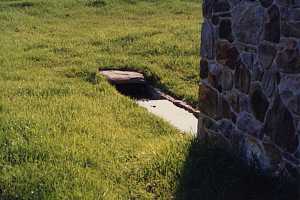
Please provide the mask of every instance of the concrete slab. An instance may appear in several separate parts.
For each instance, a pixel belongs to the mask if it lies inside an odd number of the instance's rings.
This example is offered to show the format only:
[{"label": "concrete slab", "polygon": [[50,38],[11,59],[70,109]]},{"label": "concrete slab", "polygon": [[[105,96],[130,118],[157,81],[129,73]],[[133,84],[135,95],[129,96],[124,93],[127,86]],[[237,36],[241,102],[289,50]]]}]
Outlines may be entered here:
[{"label": "concrete slab", "polygon": [[171,102],[167,100],[139,100],[138,99],[137,104],[145,108],[150,112],[162,118],[167,121],[172,125],[182,131],[193,135],[196,136],[197,132],[197,128],[198,120],[193,114],[187,111],[186,110],[175,105]]}]

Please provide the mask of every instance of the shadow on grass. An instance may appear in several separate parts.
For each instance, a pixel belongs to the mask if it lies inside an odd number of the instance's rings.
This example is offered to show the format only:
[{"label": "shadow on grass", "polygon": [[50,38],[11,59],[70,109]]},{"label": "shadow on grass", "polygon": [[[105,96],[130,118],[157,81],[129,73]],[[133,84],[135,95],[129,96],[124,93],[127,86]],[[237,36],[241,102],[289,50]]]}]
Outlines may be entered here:
[{"label": "shadow on grass", "polygon": [[179,186],[177,190],[176,199],[182,199],[217,200],[296,200],[300,199],[299,192],[299,179],[289,180],[285,178],[273,178],[270,176],[261,174],[253,167],[246,166],[237,155],[236,155],[228,148],[215,139],[210,139],[206,142],[197,140],[193,141],[185,164]]}]

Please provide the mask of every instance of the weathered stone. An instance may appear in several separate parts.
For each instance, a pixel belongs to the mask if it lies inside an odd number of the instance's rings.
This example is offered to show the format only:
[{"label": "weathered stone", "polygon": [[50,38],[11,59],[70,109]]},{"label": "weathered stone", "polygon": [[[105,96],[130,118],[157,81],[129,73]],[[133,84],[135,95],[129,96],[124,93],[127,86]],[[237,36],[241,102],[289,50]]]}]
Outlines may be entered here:
[{"label": "weathered stone", "polygon": [[213,15],[211,20],[214,25],[218,25],[220,20],[220,17],[217,15]]},{"label": "weathered stone", "polygon": [[282,77],[280,83],[278,87],[279,89],[279,93],[283,102],[288,109],[294,114],[299,116],[300,114],[300,106],[299,102],[300,90],[300,77],[298,77],[294,75],[285,75],[283,76]]},{"label": "weathered stone", "polygon": [[218,100],[219,96],[218,95],[218,91],[211,87],[205,84],[201,84],[199,87],[199,107],[200,111],[206,114],[212,118],[217,118],[218,112]]},{"label": "weathered stone", "polygon": [[252,112],[251,108],[251,104],[249,96],[242,93],[241,95],[240,93],[239,100],[239,105],[240,109],[239,107],[240,112],[244,111],[245,112],[251,113]]},{"label": "weathered stone", "polygon": [[283,152],[282,155],[284,159],[293,165],[300,165],[300,160],[298,159],[292,154],[285,152]]},{"label": "weathered stone", "polygon": [[224,93],[224,96],[227,100],[235,112],[239,113],[240,111],[240,96],[237,90],[235,89],[232,90],[228,92]]},{"label": "weathered stone", "polygon": [[300,22],[282,22],[281,26],[282,32],[282,34],[286,37],[293,37],[300,38]]},{"label": "weathered stone", "polygon": [[293,8],[288,10],[289,12],[289,19],[295,21],[300,21],[300,9],[298,8]]},{"label": "weathered stone", "polygon": [[259,63],[256,55],[252,53],[242,53],[241,55],[241,59],[242,61],[250,72],[251,72],[251,80],[254,81],[260,81],[263,75],[263,71],[261,67],[261,64]]},{"label": "weathered stone", "polygon": [[299,0],[275,0],[277,5],[284,7],[299,7],[300,5],[300,4]]},{"label": "weathered stone", "polygon": [[281,72],[288,73],[300,73],[300,52],[296,44],[294,45],[291,44],[291,46],[289,46],[285,49],[283,51],[279,52],[277,57],[276,62]]},{"label": "weathered stone", "polygon": [[242,0],[228,0],[228,1],[232,8],[233,7],[234,7],[238,5],[241,1]]},{"label": "weathered stone", "polygon": [[268,169],[270,166],[269,162],[266,156],[264,148],[261,142],[256,138],[252,136],[245,134],[241,137],[240,142],[240,144],[238,145],[242,146],[238,149],[241,149],[242,157],[249,165],[253,165],[255,163],[257,168],[264,170]]},{"label": "weathered stone", "polygon": [[296,94],[300,93],[300,76],[299,76],[295,74],[282,74],[281,77],[280,84],[278,86],[279,91],[280,95],[285,91],[289,91],[292,92],[292,95],[296,95]]},{"label": "weathered stone", "polygon": [[251,75],[249,71],[245,66],[246,65],[240,64],[236,69],[234,74],[235,82],[235,88],[244,93],[248,94],[250,87],[251,79]]},{"label": "weathered stone", "polygon": [[300,116],[300,94],[296,94],[298,95],[293,95],[288,101],[287,106],[290,111],[294,114]]},{"label": "weathered stone", "polygon": [[267,19],[266,22],[265,26],[264,39],[271,42],[275,43],[279,43],[281,34],[280,33],[281,29],[280,24],[280,13],[279,8],[275,5],[273,5],[268,11]]},{"label": "weathered stone", "polygon": [[260,3],[256,2],[244,1],[245,2],[241,3],[236,7],[235,8],[232,13],[232,20],[233,24],[232,25],[232,29],[235,34],[236,39],[241,42],[256,45],[261,41],[262,34],[264,27],[264,11],[263,7],[260,6]]},{"label": "weathered stone", "polygon": [[235,121],[236,117],[234,113],[232,112],[231,107],[229,103],[224,97],[220,95],[220,98],[218,104],[219,108],[218,106],[219,115],[218,118],[223,118],[230,119],[234,121]]},{"label": "weathered stone", "polygon": [[214,59],[215,53],[215,31],[213,25],[207,20],[204,21],[202,28],[202,36],[201,36],[203,40],[202,39],[201,46],[201,56],[208,59]]},{"label": "weathered stone", "polygon": [[227,0],[215,0],[215,2],[213,8],[213,12],[216,13],[222,12],[226,12],[230,11],[231,7]]},{"label": "weathered stone", "polygon": [[213,12],[211,11],[213,11],[213,7],[215,0],[203,0],[202,9],[203,16],[207,18],[211,18]]},{"label": "weathered stone", "polygon": [[234,124],[231,120],[226,119],[222,119],[222,120],[217,121],[218,127],[219,132],[224,135],[224,136],[228,138],[233,134],[235,133],[236,129],[235,125]]},{"label": "weathered stone", "polygon": [[275,71],[271,70],[267,70],[266,72],[265,70],[262,80],[262,88],[267,97],[272,97],[274,95],[277,88],[278,82],[279,84],[280,78],[279,73],[278,73]]},{"label": "weathered stone", "polygon": [[265,117],[266,112],[269,106],[269,103],[267,98],[262,91],[261,86],[257,83],[253,83],[251,87],[250,95],[251,103],[252,110],[255,116],[259,121],[263,122]]},{"label": "weathered stone", "polygon": [[208,70],[209,72],[208,65],[208,61],[204,59],[201,59],[200,64],[200,78],[204,79],[208,77]]},{"label": "weathered stone", "polygon": [[262,127],[262,123],[257,120],[256,120],[254,116],[247,112],[241,112],[237,117],[237,127],[244,132],[253,136],[259,138],[261,137],[260,132],[260,131]]},{"label": "weathered stone", "polygon": [[255,60],[255,54],[251,53],[249,53],[243,52],[245,53],[241,53],[241,59],[244,65],[251,71],[253,70],[253,68]]},{"label": "weathered stone", "polygon": [[270,137],[272,141],[284,150],[293,153],[295,152],[298,146],[298,140],[292,115],[289,111],[284,105],[279,95],[275,98],[272,107],[267,113],[264,127],[263,129],[264,133]]},{"label": "weathered stone", "polygon": [[108,79],[108,81],[114,84],[143,84],[145,83],[145,79],[143,74],[137,72],[129,71],[111,70],[101,70],[100,73]]},{"label": "weathered stone", "polygon": [[228,68],[224,67],[221,73],[219,80],[220,80],[220,84],[222,89],[222,91],[229,90],[231,90],[233,87],[233,73]]},{"label": "weathered stone", "polygon": [[282,161],[282,154],[279,148],[271,142],[263,142],[263,147],[264,145],[265,152],[268,158],[269,159],[272,166],[276,166],[280,164]]},{"label": "weathered stone", "polygon": [[239,59],[239,53],[238,51],[232,44],[225,40],[219,40],[217,43],[217,61],[222,64],[227,66],[232,69],[235,69]]},{"label": "weathered stone", "polygon": [[273,2],[273,0],[260,0],[262,6],[265,7],[269,7]]},{"label": "weathered stone", "polygon": [[215,88],[219,90],[221,89],[219,83],[219,78],[223,67],[220,64],[212,62],[209,62],[208,65],[209,70],[208,75],[208,83]]},{"label": "weathered stone", "polygon": [[254,65],[254,69],[253,67],[251,79],[253,81],[261,81],[261,80],[263,76],[264,72],[261,66],[258,62],[255,62]]},{"label": "weathered stone", "polygon": [[[204,91],[206,98],[200,92],[200,107],[213,118],[219,121],[205,131],[214,134],[215,133],[239,152],[247,163],[258,161],[259,168],[271,170],[274,175],[284,175],[300,177],[300,43],[300,0],[204,0],[203,10],[206,24],[203,33],[201,54],[208,62],[201,61],[202,81],[210,87]],[[206,86],[200,85],[200,90]]]},{"label": "weathered stone", "polygon": [[262,44],[260,44],[258,48],[258,58],[261,64],[264,68],[264,69],[268,69],[270,68],[277,53],[277,51],[275,47],[271,45],[264,43]]},{"label": "weathered stone", "polygon": [[232,35],[231,20],[227,19],[225,19],[221,21],[219,27],[219,38],[227,40],[230,42],[234,42],[232,41],[234,40]]},{"label": "weathered stone", "polygon": [[197,133],[202,135],[199,135],[199,137],[203,137],[208,133],[217,133],[218,129],[218,125],[216,121],[213,119],[203,115],[202,116],[199,120],[198,127],[198,129],[201,131]]}]

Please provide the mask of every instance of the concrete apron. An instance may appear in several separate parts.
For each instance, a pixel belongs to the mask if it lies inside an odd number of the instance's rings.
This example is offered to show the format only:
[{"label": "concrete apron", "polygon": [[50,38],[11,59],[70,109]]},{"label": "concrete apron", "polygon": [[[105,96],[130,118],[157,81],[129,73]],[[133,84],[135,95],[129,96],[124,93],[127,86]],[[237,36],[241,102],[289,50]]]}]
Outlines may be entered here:
[{"label": "concrete apron", "polygon": [[145,108],[150,112],[158,116],[168,122],[175,127],[181,131],[192,134],[192,135],[196,136],[197,132],[197,125],[198,121],[196,117],[191,113],[182,108],[179,107],[174,104],[168,100],[136,100],[137,104]]}]

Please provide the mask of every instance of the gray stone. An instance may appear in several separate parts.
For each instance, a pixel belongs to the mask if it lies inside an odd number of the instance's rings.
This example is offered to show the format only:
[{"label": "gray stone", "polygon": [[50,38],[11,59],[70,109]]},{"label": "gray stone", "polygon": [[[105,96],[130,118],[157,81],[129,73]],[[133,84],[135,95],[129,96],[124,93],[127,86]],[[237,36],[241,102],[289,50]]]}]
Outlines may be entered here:
[{"label": "gray stone", "polygon": [[270,68],[277,53],[277,52],[276,48],[272,45],[265,43],[263,43],[259,45],[258,50],[258,58],[260,62],[264,69],[268,69]]},{"label": "gray stone", "polygon": [[214,59],[215,53],[215,31],[213,25],[207,20],[204,21],[202,28],[202,34],[201,38],[203,39],[201,43],[201,56],[208,59]]},{"label": "gray stone", "polygon": [[212,12],[215,1],[216,0],[203,0],[202,9],[203,16],[207,18],[211,18],[213,13],[214,12]]},{"label": "gray stone", "polygon": [[298,8],[292,8],[288,10],[289,14],[288,18],[290,19],[288,20],[295,21],[300,21],[300,9]]},{"label": "gray stone", "polygon": [[227,19],[225,19],[220,21],[219,30],[219,38],[227,40],[230,42],[233,42],[234,39],[232,35],[232,29],[231,20]]},{"label": "gray stone", "polygon": [[217,55],[216,58],[219,63],[227,66],[232,69],[236,69],[234,68],[238,65],[239,57],[239,53],[237,49],[229,42],[225,40],[218,40],[217,43],[216,47],[217,51]]},{"label": "gray stone", "polygon": [[234,74],[235,82],[235,88],[239,90],[241,92],[248,94],[250,87],[251,79],[251,75],[249,71],[245,66],[246,65],[240,64],[236,69]]},{"label": "gray stone", "polygon": [[220,87],[219,82],[219,78],[221,74],[223,66],[217,63],[213,62],[209,62],[208,65],[208,71],[209,69],[208,76],[208,80],[209,84],[215,88],[219,89],[218,88]]},{"label": "gray stone", "polygon": [[114,84],[143,84],[145,83],[145,79],[143,74],[137,72],[131,71],[110,70],[109,70],[101,70],[100,73],[105,76],[108,80],[110,82]]},{"label": "gray stone", "polygon": [[232,113],[231,107],[229,103],[226,98],[222,95],[220,95],[219,98],[220,98],[218,104],[218,119],[224,118],[226,119],[230,119],[234,121],[236,120],[236,116],[235,115],[233,111]]},{"label": "gray stone", "polygon": [[280,80],[279,73],[275,72],[277,71],[270,70],[266,70],[264,73],[262,80],[262,88],[267,97],[271,97],[275,94],[277,87],[278,84]]},{"label": "gray stone", "polygon": [[239,99],[239,103],[240,109],[239,107],[240,112],[244,111],[250,113],[252,112],[251,107],[251,102],[249,96],[244,94],[240,94]]},{"label": "gray stone", "polygon": [[298,139],[296,133],[296,129],[294,123],[294,121],[292,115],[289,110],[285,107],[279,95],[275,98],[272,107],[267,113],[265,123],[263,130],[265,134],[269,136],[273,142],[283,149],[283,150],[288,152],[293,153],[297,150],[298,144]]},{"label": "gray stone", "polygon": [[256,120],[254,116],[247,112],[240,112],[237,117],[237,121],[236,123],[238,128],[244,132],[255,137],[259,138],[261,137],[260,132],[260,131],[262,127],[262,123],[257,120]]},{"label": "gray stone", "polygon": [[208,77],[208,70],[209,72],[208,65],[208,61],[204,59],[201,59],[200,64],[200,78],[204,79]]},{"label": "gray stone", "polygon": [[233,26],[232,28],[235,36],[238,41],[249,44],[256,45],[260,42],[262,38],[262,34],[264,27],[264,11],[263,7],[260,6],[260,3],[256,2],[252,2],[244,1],[245,2],[241,3],[236,7],[235,8],[232,13]]},{"label": "gray stone", "polygon": [[264,149],[267,156],[270,162],[271,166],[275,166],[275,169],[282,161],[282,153],[281,151],[274,143],[270,142],[263,142]]},{"label": "gray stone", "polygon": [[233,7],[234,7],[238,5],[241,1],[242,0],[228,0],[228,1],[232,8]]},{"label": "gray stone", "polygon": [[204,113],[210,117],[215,119],[216,118],[218,117],[218,103],[219,95],[217,90],[205,84],[200,84],[199,89],[199,110]]},{"label": "gray stone", "polygon": [[224,96],[227,100],[235,112],[238,113],[240,112],[240,96],[239,92],[235,89],[234,89],[230,91],[224,92]]},{"label": "gray stone", "polygon": [[222,119],[222,120],[217,121],[218,127],[218,129],[222,135],[223,133],[223,135],[228,138],[233,134],[236,132],[236,127],[234,123],[230,120],[226,119]]},{"label": "gray stone", "polygon": [[206,23],[203,32],[201,54],[206,60],[201,62],[201,78],[208,88],[200,84],[200,109],[203,109],[203,113],[219,121],[205,130],[207,132],[220,136],[225,141],[231,144],[232,148],[239,152],[244,160],[248,163],[258,161],[259,169],[268,169],[275,175],[300,176],[300,49],[300,0],[204,0],[203,11]]},{"label": "gray stone", "polygon": [[222,12],[221,13],[230,11],[231,7],[227,0],[211,0],[214,1],[213,11],[214,13],[218,13]]},{"label": "gray stone", "polygon": [[245,53],[241,53],[241,59],[244,65],[251,71],[253,70],[254,66],[255,58],[255,54],[251,53],[243,52]]},{"label": "gray stone", "polygon": [[293,37],[300,38],[300,22],[282,22],[282,27],[281,25],[282,33],[285,37]]},{"label": "gray stone", "polygon": [[265,27],[264,38],[267,42],[268,41],[275,43],[279,43],[281,35],[280,17],[280,13],[279,9],[276,5],[272,5],[268,10],[267,21],[266,19]]},{"label": "gray stone", "polygon": [[283,75],[279,85],[278,87],[279,89],[279,93],[284,104],[292,113],[296,115],[300,115],[300,98],[300,78],[294,75]]},{"label": "gray stone", "polygon": [[269,102],[267,98],[263,92],[262,91],[260,84],[256,83],[253,83],[251,86],[250,97],[252,110],[255,116],[259,121],[263,122],[265,117],[266,112],[269,106]]},{"label": "gray stone", "polygon": [[[291,46],[287,46],[283,51],[279,52],[277,57],[276,62],[281,72],[288,73],[300,73],[300,52],[297,46],[297,43],[293,43],[291,40],[290,45]],[[300,38],[300,35],[299,36]]]},{"label": "gray stone", "polygon": [[293,95],[288,101],[287,106],[290,111],[294,114],[300,116],[300,94],[296,94],[298,95]]},{"label": "gray stone", "polygon": [[269,7],[273,2],[273,0],[258,0],[260,1],[262,6],[265,7]]},{"label": "gray stone", "polygon": [[233,87],[233,75],[232,71],[225,67],[224,68],[221,73],[219,80],[220,80],[220,83],[222,90],[231,90]]}]

